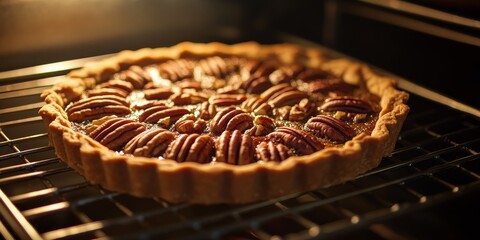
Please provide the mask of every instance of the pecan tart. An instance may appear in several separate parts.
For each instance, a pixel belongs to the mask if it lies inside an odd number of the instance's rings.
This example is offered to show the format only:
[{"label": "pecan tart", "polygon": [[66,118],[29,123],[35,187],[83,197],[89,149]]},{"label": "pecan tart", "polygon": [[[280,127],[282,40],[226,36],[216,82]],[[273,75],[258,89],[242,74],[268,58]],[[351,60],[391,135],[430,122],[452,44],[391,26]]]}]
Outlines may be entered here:
[{"label": "pecan tart", "polygon": [[114,56],[73,71],[41,95],[46,103],[39,112],[47,126],[50,141],[59,157],[89,181],[111,190],[146,197],[158,197],[171,202],[186,202],[206,204],[227,203],[247,203],[345,182],[377,166],[383,157],[391,153],[409,109],[406,103],[409,94],[396,89],[395,81],[374,72],[368,66],[345,59],[332,59],[320,50],[289,44],[261,45],[251,42],[236,45],[183,43],[171,47],[122,52]]}]

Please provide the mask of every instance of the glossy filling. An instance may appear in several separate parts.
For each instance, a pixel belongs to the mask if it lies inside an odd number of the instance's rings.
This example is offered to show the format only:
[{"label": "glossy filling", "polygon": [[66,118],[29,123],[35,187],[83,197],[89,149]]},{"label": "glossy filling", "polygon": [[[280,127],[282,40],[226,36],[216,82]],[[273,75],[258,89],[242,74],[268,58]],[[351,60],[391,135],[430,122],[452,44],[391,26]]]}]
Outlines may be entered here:
[{"label": "glossy filling", "polygon": [[379,98],[356,86],[348,84],[341,79],[328,72],[299,65],[279,65],[270,62],[243,58],[214,56],[210,57],[171,60],[142,67],[135,65],[115,74],[108,80],[85,92],[80,100],[70,103],[65,109],[74,130],[87,135],[109,148],[122,154],[174,160],[178,162],[192,161],[202,163],[222,162],[239,165],[263,161],[282,161],[296,155],[307,155],[328,147],[341,147],[345,142],[362,133],[370,134],[378,118]]}]

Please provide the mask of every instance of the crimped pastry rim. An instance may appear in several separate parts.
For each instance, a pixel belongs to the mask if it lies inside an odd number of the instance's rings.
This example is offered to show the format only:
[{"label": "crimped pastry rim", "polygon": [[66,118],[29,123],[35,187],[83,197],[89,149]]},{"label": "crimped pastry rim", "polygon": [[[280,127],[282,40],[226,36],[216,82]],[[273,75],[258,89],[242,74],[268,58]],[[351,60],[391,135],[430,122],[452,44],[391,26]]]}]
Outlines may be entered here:
[{"label": "crimped pastry rim", "polygon": [[[112,57],[100,61],[87,64],[83,68],[71,72],[61,81],[42,93],[42,97],[46,103],[39,111],[47,127],[51,144],[60,158],[92,183],[99,184],[107,189],[143,197],[158,197],[171,202],[187,202],[205,204],[232,203],[247,203],[315,189],[324,186],[345,182],[377,166],[380,162],[382,157],[388,155],[393,149],[400,130],[409,110],[407,104],[408,94],[396,89],[396,82],[390,78],[381,76],[372,71],[368,66],[345,59],[331,59],[318,49],[306,48],[291,44],[262,45],[252,42],[229,45],[218,43],[205,44],[186,42],[168,48],[142,49],[135,51],[124,51]],[[326,148],[310,155],[296,156],[282,162],[265,162],[238,166],[224,163],[204,164],[193,162],[178,163],[172,160],[159,161],[153,158],[137,157],[117,154],[96,142],[87,136],[73,131],[64,110],[65,106],[87,88],[108,77],[109,73],[115,72],[126,66],[146,62],[178,58],[188,54],[205,56],[214,55],[224,55],[245,56],[255,58],[274,56],[286,63],[298,62],[313,67],[321,67],[341,76],[347,82],[358,85],[363,84],[367,90],[381,97],[380,104],[382,109],[371,135],[361,134],[346,143],[340,148]]]}]

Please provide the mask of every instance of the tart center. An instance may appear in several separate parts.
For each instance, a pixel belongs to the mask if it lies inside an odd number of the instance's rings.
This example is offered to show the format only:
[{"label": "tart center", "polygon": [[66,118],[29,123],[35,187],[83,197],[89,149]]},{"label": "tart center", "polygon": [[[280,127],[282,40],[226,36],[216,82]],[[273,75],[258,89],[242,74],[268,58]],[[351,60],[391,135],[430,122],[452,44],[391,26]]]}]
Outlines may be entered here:
[{"label": "tart center", "polygon": [[349,84],[339,77],[329,72],[296,64],[286,65],[263,60],[234,57],[209,56],[200,58],[182,58],[144,66],[134,65],[113,75],[110,79],[85,92],[79,100],[71,103],[65,109],[74,130],[83,133],[119,154],[127,154],[186,162],[212,163],[219,162],[238,165],[250,164],[261,161],[283,161],[292,156],[307,155],[328,147],[339,147],[361,133],[370,134],[378,117],[379,107],[378,98],[361,87]]}]

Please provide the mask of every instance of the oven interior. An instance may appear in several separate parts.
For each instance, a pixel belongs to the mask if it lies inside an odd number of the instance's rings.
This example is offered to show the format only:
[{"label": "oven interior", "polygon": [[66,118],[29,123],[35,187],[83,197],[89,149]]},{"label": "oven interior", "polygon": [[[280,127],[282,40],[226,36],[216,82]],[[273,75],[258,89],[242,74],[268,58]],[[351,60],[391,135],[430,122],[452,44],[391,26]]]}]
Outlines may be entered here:
[{"label": "oven interior", "polygon": [[[101,2],[96,0],[80,1],[7,1],[1,2],[0,27],[0,161],[0,231],[5,239],[83,239],[106,238],[122,239],[141,238],[168,239],[344,239],[466,238],[477,235],[474,219],[480,212],[480,125],[478,101],[473,83],[480,78],[480,44],[477,8],[447,8],[432,1],[228,1],[143,1]],[[288,42],[325,48],[334,55],[358,59],[371,65],[399,80],[400,87],[412,94],[409,103],[411,110],[400,135],[394,152],[383,160],[379,167],[347,183],[252,204],[206,206],[187,204],[172,204],[156,198],[139,198],[106,190],[91,184],[59,160],[50,146],[42,121],[37,113],[43,103],[39,95],[70,70],[80,67],[85,63],[125,49],[166,46],[182,41],[235,43],[249,40],[265,43]],[[42,21],[35,26],[30,23],[43,17]],[[462,18],[441,18],[454,15]]]}]

